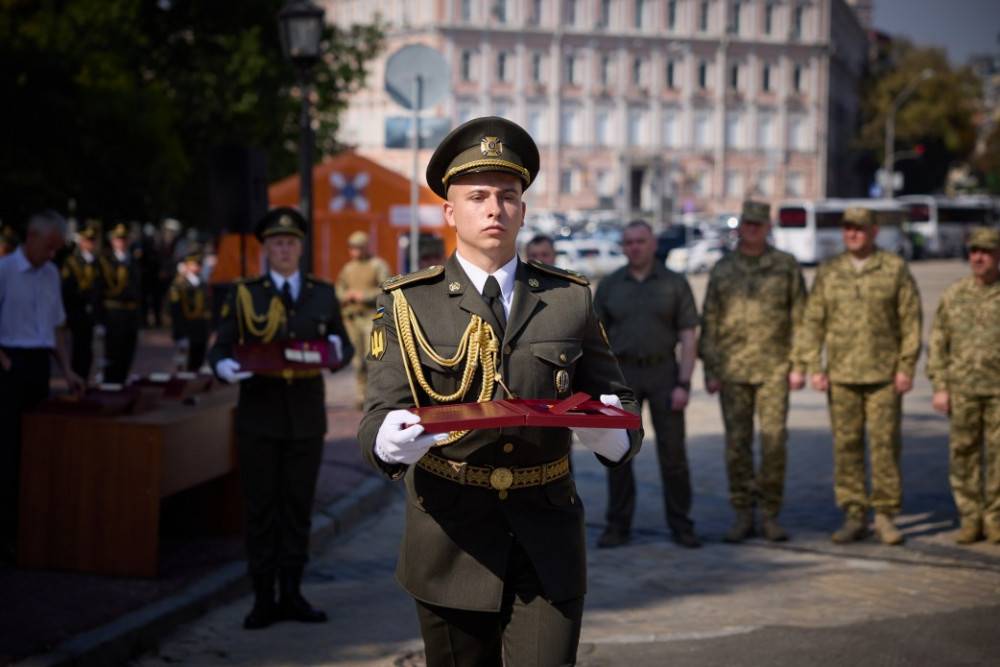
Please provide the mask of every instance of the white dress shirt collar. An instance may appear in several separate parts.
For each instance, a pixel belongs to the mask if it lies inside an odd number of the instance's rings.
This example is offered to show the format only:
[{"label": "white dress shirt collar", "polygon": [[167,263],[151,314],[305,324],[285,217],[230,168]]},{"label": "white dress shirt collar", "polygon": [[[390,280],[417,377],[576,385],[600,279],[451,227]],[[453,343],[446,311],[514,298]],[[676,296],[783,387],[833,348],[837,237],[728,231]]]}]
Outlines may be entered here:
[{"label": "white dress shirt collar", "polygon": [[509,316],[513,298],[515,277],[518,261],[516,253],[512,259],[494,272],[490,274],[463,258],[457,250],[456,257],[460,265],[479,293],[482,294],[486,281],[490,275],[494,276],[499,284],[506,314]]},{"label": "white dress shirt collar", "polygon": [[301,278],[301,273],[297,271],[287,278],[273,270],[269,270],[270,276],[276,287],[277,291],[281,292],[286,279],[289,283],[293,300],[297,300],[300,292]]}]

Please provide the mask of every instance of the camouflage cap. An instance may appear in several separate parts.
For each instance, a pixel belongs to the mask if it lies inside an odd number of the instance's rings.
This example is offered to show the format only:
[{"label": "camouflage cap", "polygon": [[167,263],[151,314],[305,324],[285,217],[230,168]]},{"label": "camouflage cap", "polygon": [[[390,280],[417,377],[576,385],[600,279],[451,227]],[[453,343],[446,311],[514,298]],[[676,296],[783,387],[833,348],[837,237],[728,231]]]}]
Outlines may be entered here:
[{"label": "camouflage cap", "polygon": [[366,232],[358,230],[349,235],[347,242],[349,246],[353,247],[366,248],[369,243],[369,237]]},{"label": "camouflage cap", "polygon": [[992,228],[982,227],[978,227],[973,229],[970,233],[966,244],[969,249],[980,249],[990,251],[1000,248],[1000,230]]},{"label": "camouflage cap", "polygon": [[304,240],[307,226],[306,220],[300,212],[294,208],[285,206],[274,208],[267,212],[255,226],[255,236],[261,241],[273,236],[282,235],[292,235]]},{"label": "camouflage cap", "polygon": [[764,224],[768,224],[771,222],[770,211],[770,205],[767,203],[749,200],[745,200],[742,205],[742,210],[740,218],[741,222],[748,222]]},{"label": "camouflage cap", "polygon": [[509,120],[496,116],[474,118],[455,128],[442,140],[429,161],[426,172],[426,179],[429,187],[442,198],[446,198],[448,186],[452,179],[462,174],[488,172],[501,172],[513,174],[521,179],[525,190],[530,186],[538,172],[540,159],[538,149],[533,139],[523,128]]},{"label": "camouflage cap", "polygon": [[851,225],[863,227],[871,226],[877,224],[871,210],[861,207],[849,207],[844,212],[842,220],[842,225]]}]

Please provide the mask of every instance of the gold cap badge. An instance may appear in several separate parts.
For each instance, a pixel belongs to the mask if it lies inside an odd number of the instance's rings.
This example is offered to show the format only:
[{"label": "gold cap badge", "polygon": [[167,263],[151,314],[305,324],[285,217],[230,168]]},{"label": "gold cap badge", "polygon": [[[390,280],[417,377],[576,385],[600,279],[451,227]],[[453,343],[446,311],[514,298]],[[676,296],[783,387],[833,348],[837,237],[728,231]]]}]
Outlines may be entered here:
[{"label": "gold cap badge", "polygon": [[480,147],[482,155],[485,157],[501,157],[503,153],[503,145],[501,139],[498,137],[492,136],[482,137]]}]

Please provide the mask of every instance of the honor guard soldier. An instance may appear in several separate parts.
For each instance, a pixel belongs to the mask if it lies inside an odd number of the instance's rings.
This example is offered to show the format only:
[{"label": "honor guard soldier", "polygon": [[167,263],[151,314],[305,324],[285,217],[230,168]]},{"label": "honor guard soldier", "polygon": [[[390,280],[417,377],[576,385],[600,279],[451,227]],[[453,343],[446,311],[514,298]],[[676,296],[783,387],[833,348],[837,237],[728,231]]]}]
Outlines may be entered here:
[{"label": "honor guard soldier", "polygon": [[[483,117],[458,126],[440,143],[425,172],[430,188],[444,199],[444,219],[457,233],[457,251],[444,263],[384,282],[370,339],[368,394],[358,437],[365,460],[391,479],[406,479],[406,522],[396,578],[416,602],[428,666],[501,664],[526,665],[574,665],[586,587],[584,511],[569,472],[570,428],[491,428],[429,436],[409,407],[487,401],[504,398],[562,398],[581,391],[637,413],[637,405],[624,382],[596,317],[586,278],[541,264],[525,264],[516,257],[515,241],[526,211],[521,195],[538,173],[539,155],[534,140],[518,125],[500,117]],[[575,429],[584,445],[596,452],[605,466],[628,462],[641,445],[641,430]]]},{"label": "honor guard soldier", "polygon": [[64,261],[61,271],[63,301],[67,319],[67,325],[72,338],[71,365],[74,372],[86,381],[89,377],[93,363],[93,334],[101,304],[101,282],[96,247],[99,234],[99,227],[96,221],[89,221],[77,235],[76,249]]},{"label": "honor guard soldier", "polygon": [[[869,507],[875,509],[875,531],[883,543],[897,546],[905,539],[892,520],[901,509],[902,491],[900,468],[902,395],[910,391],[921,344],[921,307],[918,289],[905,261],[897,255],[876,247],[878,224],[870,210],[854,207],[845,210],[841,226],[846,251],[819,266],[796,339],[794,355],[796,361],[791,380],[797,384],[804,381],[803,371],[809,371],[813,388],[827,393],[834,444],[834,479],[836,503],[846,515],[842,527],[831,535],[836,544],[861,540],[867,535]],[[866,493],[865,436],[867,430],[870,456],[871,494]]]},{"label": "honor guard soldier", "polygon": [[[927,371],[934,387],[933,408],[950,416],[950,482],[961,523],[956,539],[959,544],[971,544],[985,537],[994,544],[1000,543],[1000,233],[997,229],[977,228],[971,232],[967,244],[972,275],[960,280],[948,288],[942,297],[932,326]],[[982,461],[986,463],[985,476],[982,471]]]},{"label": "honor guard soldier", "polygon": [[[806,298],[805,283],[796,258],[767,244],[771,226],[770,207],[766,203],[745,201],[737,230],[739,240],[736,251],[722,258],[711,270],[704,303],[699,348],[705,372],[706,391],[719,394],[726,436],[725,457],[732,506],[737,518],[725,536],[726,542],[740,542],[755,533],[754,506],[758,505],[763,514],[761,528],[764,537],[772,541],[787,540],[787,533],[776,520],[782,504],[785,473],[789,389],[802,389],[801,381],[789,387],[794,329],[800,324]],[[762,444],[759,469],[755,474],[753,450],[755,412]]]},{"label": "honor guard soldier", "polygon": [[191,245],[187,250],[180,270],[168,290],[173,339],[179,351],[186,353],[185,370],[196,373],[204,362],[212,312],[210,291],[201,274],[203,256],[201,246]]},{"label": "honor guard soldier", "polygon": [[[327,338],[341,350],[340,365],[348,364],[353,351],[345,331],[334,286],[311,275],[303,276],[299,270],[307,222],[297,210],[281,206],[268,212],[257,224],[254,233],[261,242],[269,270],[262,276],[236,284],[223,306],[216,339],[208,359],[220,379],[240,383],[236,420],[237,440],[246,517],[246,550],[255,596],[253,608],[243,623],[246,629],[260,629],[282,619],[316,624],[328,620],[325,613],[310,606],[299,590],[308,554],[312,506],[327,427],[324,382],[320,369],[253,373],[242,369],[235,358],[235,344]],[[275,579],[281,591],[275,602]]]},{"label": "honor guard soldier", "polygon": [[341,270],[336,283],[337,295],[342,307],[345,326],[352,345],[357,352],[352,363],[357,377],[357,406],[360,410],[364,399],[367,376],[366,351],[372,323],[372,318],[375,314],[375,300],[381,292],[381,285],[389,276],[389,267],[382,258],[370,256],[369,236],[361,231],[356,231],[348,237],[348,247],[350,259]]},{"label": "honor guard soldier", "polygon": [[102,381],[110,383],[125,383],[134,360],[140,323],[140,300],[141,296],[140,273],[138,262],[141,253],[137,250],[129,251],[129,229],[123,224],[117,224],[110,233],[111,250],[99,258],[100,278],[103,292],[101,320],[105,329],[104,345],[106,362]]}]

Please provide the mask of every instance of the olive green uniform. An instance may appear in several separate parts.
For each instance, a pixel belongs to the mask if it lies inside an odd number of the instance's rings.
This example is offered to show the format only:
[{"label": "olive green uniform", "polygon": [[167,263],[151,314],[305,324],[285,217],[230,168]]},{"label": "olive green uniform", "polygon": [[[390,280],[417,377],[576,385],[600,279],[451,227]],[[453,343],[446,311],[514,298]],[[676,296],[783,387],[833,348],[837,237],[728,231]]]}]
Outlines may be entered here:
[{"label": "olive green uniform", "polygon": [[[635,393],[637,402],[648,401],[655,432],[667,525],[674,535],[693,532],[693,522],[690,518],[692,494],[685,444],[684,412],[671,409],[671,395],[678,379],[678,366],[674,354],[681,330],[697,328],[699,322],[693,294],[685,278],[654,261],[652,272],[640,282],[623,267],[601,280],[595,295],[595,306],[628,385]],[[609,496],[606,515],[608,527],[626,534],[630,531],[636,503],[636,487],[631,462],[608,470]]]},{"label": "olive green uniform", "polygon": [[[827,372],[830,383],[828,399],[834,441],[835,491],[837,505],[851,516],[861,516],[870,508],[893,517],[901,508],[900,443],[901,398],[894,388],[894,375],[900,372],[912,378],[920,350],[921,308],[918,289],[905,261],[894,254],[877,248],[857,270],[849,253],[843,253],[819,266],[796,342],[796,362],[811,373]],[[866,426],[871,459],[871,496],[865,492],[865,434]]]},{"label": "olive green uniform", "polygon": [[123,261],[119,260],[114,253],[107,253],[98,260],[103,291],[101,318],[105,327],[104,347],[107,365],[103,374],[104,382],[123,383],[127,380],[135,355],[140,324],[139,306],[141,295],[140,275],[138,263],[141,252],[137,250]]},{"label": "olive green uniform", "polygon": [[101,306],[101,283],[97,255],[88,261],[78,248],[66,260],[61,268],[62,288],[62,296],[67,318],[67,325],[72,335],[71,366],[74,372],[86,381],[89,379],[93,363],[93,332]]},{"label": "olive green uniform", "polygon": [[[800,323],[806,300],[805,284],[797,262],[792,255],[768,247],[762,255],[753,257],[735,251],[717,262],[710,275],[703,309],[699,353],[704,366],[706,381],[721,381],[720,402],[726,433],[726,461],[732,506],[738,510],[751,508],[758,501],[766,515],[775,516],[780,512],[783,494],[786,456],[788,398],[789,394],[787,376],[790,370],[794,331]],[[761,456],[759,470],[755,475],[753,449],[755,410],[760,430]]]},{"label": "olive green uniform", "polygon": [[186,371],[197,372],[204,362],[210,330],[212,308],[211,303],[211,295],[208,285],[202,280],[196,286],[182,275],[177,275],[168,289],[168,299],[171,317],[172,337],[174,341],[188,340]]},{"label": "olive green uniform", "polygon": [[[388,265],[381,258],[371,257],[363,259],[351,260],[343,267],[336,281],[337,294],[342,306],[342,312],[347,333],[354,348],[357,352],[352,363],[357,379],[357,392],[359,405],[364,399],[368,373],[366,360],[368,340],[370,335],[372,318],[375,313],[375,301],[382,291],[380,285],[390,277]],[[347,302],[346,295],[350,291],[362,292],[362,300],[357,302]]]},{"label": "olive green uniform", "polygon": [[[578,632],[586,581],[584,510],[565,462],[571,450],[571,431],[566,428],[494,428],[471,431],[456,442],[435,448],[414,466],[386,464],[374,452],[377,432],[391,410],[434,404],[426,389],[445,395],[460,390],[465,362],[450,366],[440,362],[455,355],[469,325],[478,321],[498,332],[495,367],[507,388],[520,398],[558,398],[577,392],[618,395],[626,409],[637,413],[637,406],[602,335],[585,280],[548,266],[519,263],[516,268],[512,306],[505,326],[500,323],[453,255],[445,264],[386,282],[371,336],[368,394],[358,437],[363,458],[391,479],[406,478],[406,523],[396,575],[402,586],[418,601],[429,664],[451,664],[449,656],[494,654],[480,642],[497,641],[495,629],[472,633],[487,640],[464,640],[460,649],[448,629],[500,623],[496,616],[470,612],[498,612],[513,603],[527,606],[534,621],[513,620],[514,651],[513,664],[560,664],[571,658],[545,659],[546,651],[573,651],[577,641],[564,635]],[[559,472],[554,480],[508,490],[493,486],[491,470],[539,470],[539,466]],[[482,383],[488,360],[477,369],[465,393],[449,402],[472,402],[506,397],[499,382]],[[410,334],[398,335],[400,322],[416,322],[438,359],[433,358]],[[608,466],[625,464],[641,445],[641,430],[629,431],[630,449],[618,463],[601,460]],[[426,384],[404,367],[402,352],[416,353]],[[491,483],[475,485],[471,471],[477,467]],[[468,343],[489,356],[489,346],[478,347],[476,335]],[[407,316],[396,318],[403,298]],[[534,657],[516,660],[523,651],[534,652]],[[559,613],[538,611],[547,604]]]},{"label": "olive green uniform", "polygon": [[[950,403],[950,482],[956,506],[964,522],[984,523],[1000,533],[1000,280],[984,286],[978,285],[970,275],[945,290],[933,321],[927,371],[936,392],[948,391]],[[983,450],[985,450],[985,485],[982,473]]]},{"label": "olive green uniform", "polygon": [[[319,369],[268,374],[258,373],[240,383],[236,417],[236,426],[246,517],[246,542],[250,574],[257,576],[274,573],[277,569],[300,572],[307,560],[312,507],[327,425],[324,382]],[[208,355],[214,369],[220,360],[234,357],[234,344],[241,343],[318,339],[337,334],[343,342],[343,363],[348,363],[354,351],[346,337],[333,285],[312,276],[303,276],[298,297],[286,307],[270,278],[265,276],[239,283],[229,295],[222,309],[216,339]],[[274,327],[270,337],[261,334],[249,319],[259,317],[256,327]]]}]

